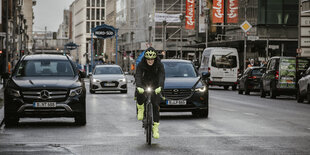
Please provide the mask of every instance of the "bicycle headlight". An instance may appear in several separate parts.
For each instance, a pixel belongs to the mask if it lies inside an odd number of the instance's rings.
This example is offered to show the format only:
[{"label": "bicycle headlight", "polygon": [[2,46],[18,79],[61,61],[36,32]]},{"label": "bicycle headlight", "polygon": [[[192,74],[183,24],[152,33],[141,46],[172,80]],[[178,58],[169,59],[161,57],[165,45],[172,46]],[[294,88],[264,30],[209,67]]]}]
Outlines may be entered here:
[{"label": "bicycle headlight", "polygon": [[11,89],[9,90],[9,94],[15,97],[20,97],[21,96],[19,90]]},{"label": "bicycle headlight", "polygon": [[146,91],[149,92],[153,91],[152,90],[152,88],[151,87],[147,87]]},{"label": "bicycle headlight", "polygon": [[82,92],[82,87],[77,87],[79,88],[71,89],[70,92],[69,96],[73,97],[74,96],[80,95]]},{"label": "bicycle headlight", "polygon": [[204,87],[196,88],[195,91],[201,92],[205,92],[207,90],[206,86],[202,86]]},{"label": "bicycle headlight", "polygon": [[100,80],[98,79],[93,79],[92,82],[100,82]]}]

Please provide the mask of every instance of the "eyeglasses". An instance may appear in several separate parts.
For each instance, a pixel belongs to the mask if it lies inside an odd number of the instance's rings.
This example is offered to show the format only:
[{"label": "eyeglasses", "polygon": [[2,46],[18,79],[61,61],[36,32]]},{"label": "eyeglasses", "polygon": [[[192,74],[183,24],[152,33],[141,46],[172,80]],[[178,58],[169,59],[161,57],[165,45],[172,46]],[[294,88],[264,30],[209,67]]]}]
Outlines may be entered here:
[{"label": "eyeglasses", "polygon": [[155,60],[153,59],[145,59],[148,60]]}]

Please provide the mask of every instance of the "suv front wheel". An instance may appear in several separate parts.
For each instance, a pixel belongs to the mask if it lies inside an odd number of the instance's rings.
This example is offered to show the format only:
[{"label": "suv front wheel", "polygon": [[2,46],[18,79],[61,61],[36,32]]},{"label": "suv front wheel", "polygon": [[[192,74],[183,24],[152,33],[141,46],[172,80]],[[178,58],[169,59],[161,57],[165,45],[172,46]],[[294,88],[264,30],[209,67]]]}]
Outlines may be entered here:
[{"label": "suv front wheel", "polygon": [[75,123],[78,125],[82,125],[82,126],[86,125],[86,110],[85,101],[81,104],[83,104],[81,112],[77,113],[77,115],[75,117]]}]

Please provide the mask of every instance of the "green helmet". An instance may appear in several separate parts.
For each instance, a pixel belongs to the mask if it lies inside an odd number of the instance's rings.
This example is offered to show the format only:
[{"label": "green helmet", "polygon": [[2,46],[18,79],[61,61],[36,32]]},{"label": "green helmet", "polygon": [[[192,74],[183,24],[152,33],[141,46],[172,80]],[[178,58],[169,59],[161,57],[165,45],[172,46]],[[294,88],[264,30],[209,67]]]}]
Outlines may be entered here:
[{"label": "green helmet", "polygon": [[157,56],[156,52],[152,49],[149,49],[145,52],[144,57],[147,59],[155,59]]}]

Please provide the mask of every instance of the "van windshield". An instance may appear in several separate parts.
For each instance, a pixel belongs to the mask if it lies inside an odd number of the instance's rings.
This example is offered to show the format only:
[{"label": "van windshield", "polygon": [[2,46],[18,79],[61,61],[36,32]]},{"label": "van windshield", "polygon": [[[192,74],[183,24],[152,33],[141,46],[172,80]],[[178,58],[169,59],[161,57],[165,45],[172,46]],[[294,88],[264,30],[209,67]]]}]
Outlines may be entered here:
[{"label": "van windshield", "polygon": [[165,76],[168,77],[197,77],[197,74],[192,63],[182,62],[163,62],[165,70]]},{"label": "van windshield", "polygon": [[237,67],[237,57],[234,55],[213,55],[212,58],[211,66],[213,67],[220,68],[233,68]]}]

